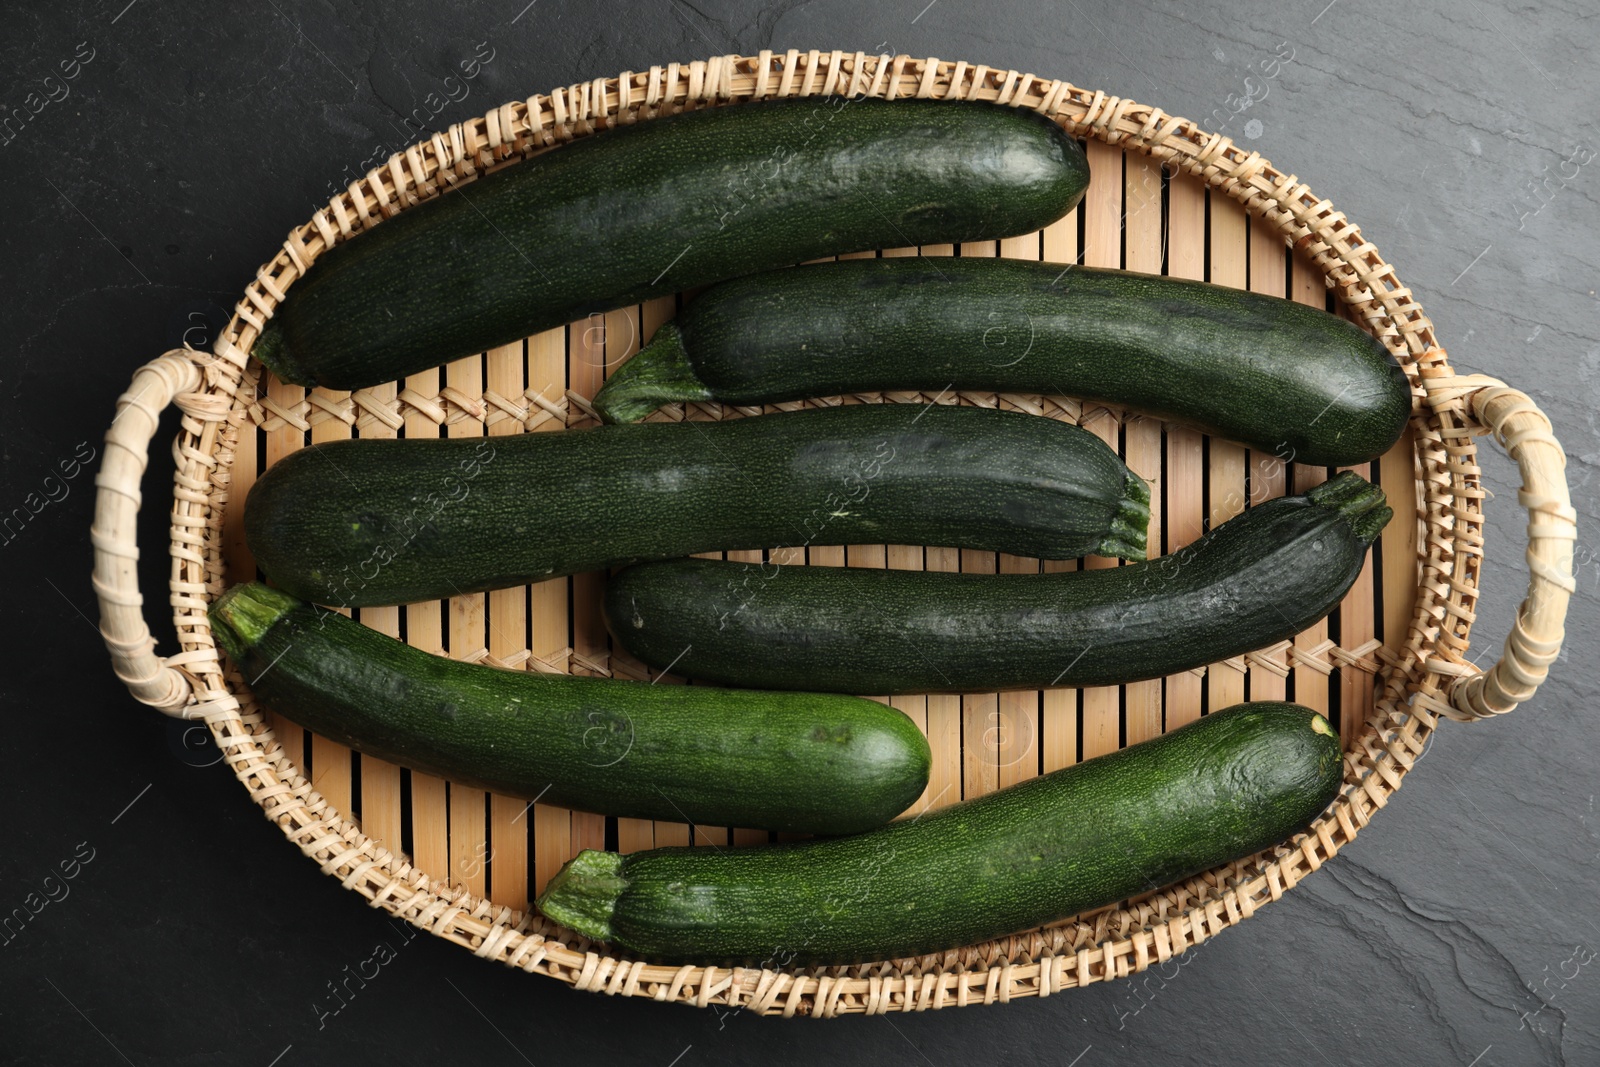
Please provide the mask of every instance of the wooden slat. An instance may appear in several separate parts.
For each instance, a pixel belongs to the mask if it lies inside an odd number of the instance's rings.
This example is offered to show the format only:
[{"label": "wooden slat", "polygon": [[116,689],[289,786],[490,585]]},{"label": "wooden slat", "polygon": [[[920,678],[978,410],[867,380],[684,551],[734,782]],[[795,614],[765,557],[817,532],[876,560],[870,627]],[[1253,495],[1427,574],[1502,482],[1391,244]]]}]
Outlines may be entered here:
[{"label": "wooden slat", "polygon": [[[393,763],[367,756],[359,756],[361,772],[361,827],[377,845],[398,855],[402,852],[400,768]],[[367,625],[392,637],[398,637],[398,608],[363,609],[363,617],[371,610],[380,613],[376,619],[363,619]],[[387,620],[382,616],[387,611]]]},{"label": "wooden slat", "polygon": [[[1311,667],[1295,666],[1291,673],[1293,696],[1296,702],[1326,715],[1331,711],[1330,677]],[[1300,303],[1319,308],[1324,308],[1327,292],[1322,275],[1304,254],[1292,257],[1292,276],[1290,297]],[[1292,492],[1302,494],[1327,480],[1326,468],[1292,463]],[[1324,643],[1329,633],[1328,620],[1318,621],[1294,638],[1294,648],[1305,653]]]},{"label": "wooden slat", "polygon": [[[921,810],[936,810],[961,801],[961,716],[960,697],[952,694],[930,694],[925,697],[928,736],[932,753],[929,783]],[[927,569],[942,569],[929,565]]]},{"label": "wooden slat", "polygon": [[[1207,516],[1204,489],[1206,469],[1205,438],[1199,431],[1187,427],[1169,426],[1166,433],[1166,479],[1164,487],[1164,552],[1178,551],[1203,535]],[[1206,256],[1206,190],[1201,180],[1179,172],[1170,179],[1168,191],[1168,276],[1204,281]],[[1191,670],[1168,676],[1165,681],[1164,726],[1169,731],[1201,717],[1203,678]]]},{"label": "wooden slat", "polygon": [[[1076,688],[1057,687],[1044,690],[1041,695],[1040,724],[1041,767],[1045,773],[1076,763],[1078,759],[1078,714],[1079,692]],[[1079,207],[1042,231],[1042,253],[1044,260],[1064,266],[1079,263]],[[1076,560],[1044,560],[1041,565],[1042,572],[1052,572],[1076,569]]]},{"label": "wooden slat", "polygon": [[[850,567],[884,569],[887,565],[887,546],[879,544],[846,545],[846,565]],[[729,552],[727,556],[731,559],[746,559],[752,554]],[[754,553],[757,562],[759,562],[759,553]]]},{"label": "wooden slat", "polygon": [[[1267,225],[1258,222],[1250,227],[1250,265],[1249,288],[1254,292],[1276,297],[1286,297],[1286,247],[1281,237]],[[1249,453],[1251,506],[1286,494],[1289,447],[1285,443],[1277,449],[1252,449]],[[1287,679],[1265,668],[1254,668],[1248,674],[1248,695],[1251,700],[1284,700],[1287,694]]]},{"label": "wooden slat", "polygon": [[[449,847],[451,858],[450,879],[477,895],[487,892],[487,865],[490,853],[487,837],[487,795],[483,790],[452,783],[450,788]],[[449,649],[452,658],[462,659],[486,646],[486,594],[480,592],[450,597],[447,602]],[[480,399],[484,389],[484,361],[480,355],[471,355],[452,362],[446,366],[446,384],[469,398]],[[452,438],[482,438],[485,426],[476,419],[465,418],[446,425],[445,436]],[[439,491],[447,493],[453,491],[453,486],[439,486]]]},{"label": "wooden slat", "polygon": [[[1035,690],[1001,692],[996,695],[993,745],[998,787],[1005,788],[1038,775],[1040,762],[1040,740],[1041,694]],[[1040,260],[1042,241],[1039,232],[999,241],[999,254],[1002,258]],[[999,553],[995,559],[998,573],[1036,574],[1040,572],[1040,559]],[[1027,344],[1027,334],[1017,337],[1007,337],[1007,344],[1022,345]]]},{"label": "wooden slat", "polygon": [[[412,859],[417,867],[437,878],[447,878],[450,868],[446,785],[443,778],[410,770],[412,834]],[[407,643],[430,653],[438,653],[444,648],[442,606],[438,600],[407,605],[404,610]],[[441,428],[425,415],[408,406],[404,414],[403,430],[408,440],[440,436]],[[441,381],[440,370],[432,369],[407,376],[404,387],[425,396],[438,395]]]},{"label": "wooden slat", "polygon": [[[999,788],[1005,788],[1039,774],[1041,695],[1035,690],[1001,692],[997,694],[994,744]],[[1035,232],[999,241],[998,251],[999,257],[1036,261],[1041,260],[1042,232]],[[1041,560],[999,552],[996,569],[1001,573],[1039,573]],[[1006,335],[1007,345],[1016,345],[1018,354],[1029,344],[1029,335],[1017,324],[1018,336]]]},{"label": "wooden slat", "polygon": [[655,825],[651,820],[631,818],[618,818],[618,851],[625,853],[646,850],[655,847]]},{"label": "wooden slat", "polygon": [[536,898],[551,878],[558,872],[568,856],[571,831],[571,814],[567,809],[536,802],[531,812],[534,847],[533,875],[530,896]]},{"label": "wooden slat", "polygon": [[[526,799],[493,793],[489,798],[489,897],[496,903],[520,909],[528,905],[528,820],[525,814]],[[530,646],[527,625],[527,591],[522,587],[490,591],[487,596],[487,646],[490,656],[500,662]],[[489,350],[485,360],[485,389],[515,403],[522,403],[526,382],[526,363],[523,341]],[[525,429],[519,420],[507,417],[491,424],[486,431],[491,438],[519,435]],[[499,456],[487,452],[486,469],[492,469]]]},{"label": "wooden slat", "polygon": [[[626,316],[594,314],[569,326],[568,353],[568,386],[571,391],[590,400],[604,383],[608,364],[618,365],[637,348],[630,344],[630,330]],[[606,575],[600,570],[572,575],[571,580],[571,643],[575,654],[596,663],[605,663],[608,643],[601,606]],[[594,813],[572,812],[568,859],[584,849],[603,849],[605,845],[605,817]],[[614,327],[616,334],[615,353],[608,341]],[[578,668],[574,673],[589,673]]]},{"label": "wooden slat", "polygon": [[[268,712],[267,717],[288,759],[304,772],[305,730],[277,712]],[[266,433],[265,456],[268,467],[304,446],[305,438],[302,431],[286,423],[282,427]],[[285,384],[272,375],[268,380],[267,396],[284,410],[294,410],[305,398],[305,389],[300,386]],[[247,684],[253,679],[245,678]]]},{"label": "wooden slat", "polygon": [[997,697],[994,746],[996,751],[998,787],[1005,788],[1039,775],[1039,726],[1041,695],[1036,689],[1000,692]]},{"label": "wooden slat", "polygon": [[528,802],[518,798],[496,793],[489,796],[489,819],[490,867],[489,898],[496,903],[520,909],[526,908],[531,898],[528,892],[528,853],[529,821],[527,817]]},{"label": "wooden slat", "polygon": [[1064,266],[1079,263],[1079,221],[1080,209],[1076,206],[1072,211],[1041,231],[1042,260]]},{"label": "wooden slat", "polygon": [[[319,734],[311,733],[311,751],[312,784],[338,811],[347,812],[351,810],[352,788],[352,754],[348,747]],[[310,441],[314,444],[350,439],[351,427],[340,419],[328,418],[311,424]],[[316,389],[314,394],[334,404],[348,403],[350,392]],[[342,479],[349,478],[341,471],[334,470],[330,476]],[[339,609],[340,613],[348,617],[354,615],[350,609]]]},{"label": "wooden slat", "polygon": [[841,545],[811,545],[806,550],[806,561],[809,566],[822,566],[841,567],[845,566],[845,547]]},{"label": "wooden slat", "polygon": [[[568,580],[559,578],[534,583],[530,588],[528,611],[529,648],[532,654],[558,666],[564,662],[561,653],[568,648]],[[531,812],[521,817],[524,822],[531,820],[533,866],[529,894],[536,896],[570,856],[571,820],[568,810],[536,802]],[[553,403],[563,397],[567,386],[566,329],[558,327],[527,338],[527,387]],[[551,419],[538,425],[533,432],[563,432],[559,421]]]},{"label": "wooden slat", "polygon": [[1124,166],[1122,149],[1096,141],[1090,141],[1085,149],[1091,173],[1090,186],[1078,209],[1084,217],[1083,262],[1085,266],[1121,268]]},{"label": "wooden slat", "polygon": [[[1124,175],[1125,220],[1124,225],[1125,269],[1150,274],[1160,274],[1162,266],[1162,239],[1165,228],[1162,205],[1162,175],[1159,165],[1144,155],[1131,154],[1126,157]],[[1163,524],[1162,421],[1132,412],[1124,417],[1124,460],[1134,474],[1144,479],[1150,487],[1149,554],[1158,554]],[[1123,712],[1125,743],[1132,744],[1161,735],[1163,727],[1163,683],[1160,678],[1124,685]]]},{"label": "wooden slat", "polygon": [[769,564],[782,567],[796,565],[802,566],[806,564],[806,548],[802,545],[779,546],[768,551],[767,556]]},{"label": "wooden slat", "polygon": [[[395,764],[369,756],[357,755],[360,771],[361,822],[363,830],[380,846],[399,854],[402,848],[401,769]],[[401,609],[394,606],[376,606],[358,609],[357,616],[361,623],[391,637],[400,638]],[[364,422],[357,422],[356,434],[365,439],[394,439],[398,432],[382,421],[370,417]],[[398,390],[394,382],[373,386],[370,391],[377,399],[390,404],[394,403]]]},{"label": "wooden slat", "polygon": [[[1123,156],[1121,149],[1094,140],[1086,146],[1091,175],[1090,187],[1079,209],[1085,214],[1083,261],[1086,266],[1120,268],[1122,256]],[[1082,760],[1117,750],[1121,743],[1121,692],[1119,686],[1090,687],[1082,690]],[[1084,408],[1091,413],[1082,422],[1083,427],[1105,440],[1112,449],[1118,451],[1119,421],[1107,411],[1086,403]],[[1118,560],[1090,555],[1083,564],[1088,570],[1118,566]]]},{"label": "wooden slat", "polygon": [[[1242,289],[1246,287],[1249,245],[1247,213],[1242,205],[1221,193],[1209,197],[1210,241],[1209,245],[1210,279],[1213,283]],[[1213,529],[1242,512],[1245,506],[1246,449],[1240,445],[1213,436],[1208,443],[1209,490],[1207,504],[1208,528]],[[1207,669],[1207,699],[1209,711],[1221,710],[1245,699],[1245,678],[1243,672],[1227,664],[1213,664]]]},{"label": "wooden slat", "polygon": [[1000,240],[997,245],[997,255],[1002,258],[1036,261],[1041,260],[1041,231],[1033,232]]},{"label": "wooden slat", "polygon": [[[999,739],[1002,733],[998,693],[971,692],[961,694],[962,736],[962,787],[964,798],[982,795],[1000,788],[1000,760]],[[965,549],[959,552],[960,570],[965,573],[994,574],[998,566],[997,553]],[[994,258],[998,252],[997,241],[989,240],[962,243],[959,251],[963,258]]]}]

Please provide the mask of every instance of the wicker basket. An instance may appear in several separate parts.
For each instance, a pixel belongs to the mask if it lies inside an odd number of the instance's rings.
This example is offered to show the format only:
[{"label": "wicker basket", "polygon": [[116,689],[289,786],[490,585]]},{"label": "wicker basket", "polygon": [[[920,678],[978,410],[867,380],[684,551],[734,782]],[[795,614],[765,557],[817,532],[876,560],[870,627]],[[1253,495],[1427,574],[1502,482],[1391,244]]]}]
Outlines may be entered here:
[{"label": "wicker basket", "polygon": [[[905,1011],[1045,995],[1157,966],[1250,916],[1337,853],[1398,788],[1441,716],[1468,721],[1509,711],[1532,694],[1558,652],[1569,594],[1575,521],[1551,424],[1526,396],[1490,378],[1455,376],[1411,292],[1343,214],[1258,156],[1160,110],[1034,75],[932,59],[791,51],[660,66],[512,102],[395,155],[294,231],[246,292],[214,353],[170,351],[137,372],[108,433],[92,534],[102,627],[117,672],[137,699],[176,717],[204,720],[249,795],[304,853],[375,906],[485,957],[588,990],[785,1015]],[[1397,514],[1337,615],[1289,641],[1201,670],[1116,688],[907,698],[894,702],[928,730],[934,754],[933,782],[915,810],[978,794],[1151,736],[1243,698],[1292,697],[1336,716],[1347,752],[1343,793],[1306,835],[1145,897],[1034,931],[920,959],[798,971],[659,965],[604,954],[528,909],[532,894],[577,849],[605,845],[607,820],[466,789],[362,757],[261,710],[219,659],[204,613],[229,583],[254,575],[237,521],[245,491],[264,466],[307,443],[351,436],[491,435],[555,429],[592,420],[586,397],[675,309],[672,297],[624,309],[395,383],[349,393],[293,388],[264,375],[248,352],[287,288],[325,248],[496,166],[608,126],[751,99],[828,94],[980,99],[1039,110],[1087,141],[1094,182],[1082,206],[1038,235],[962,247],[961,255],[1007,255],[1195,276],[1324,305],[1330,290],[1342,311],[1383,340],[1407,368],[1416,401],[1410,430],[1397,448],[1360,472],[1382,483]],[[1306,488],[1327,476],[1162,422],[1061,397],[897,394],[826,399],[821,404],[910,401],[1001,406],[1080,423],[1119,446],[1131,468],[1154,481],[1154,533],[1172,551],[1256,499]],[[593,574],[402,609],[361,609],[361,621],[406,639],[431,651],[513,668],[643,677],[643,667],[608,651]],[[1482,673],[1466,659],[1484,546],[1474,435],[1489,432],[1520,464],[1532,583],[1500,662]],[[134,536],[141,475],[161,408],[182,409],[171,532],[171,599],[181,650],[160,658],[141,615]],[[809,549],[809,564],[1036,571],[1039,562],[985,553],[873,546]],[[612,832],[622,850],[691,841],[684,825],[619,820]],[[694,841],[723,847],[767,839],[764,833],[694,827]],[[754,413],[710,404],[668,408],[654,418],[716,419]]]}]

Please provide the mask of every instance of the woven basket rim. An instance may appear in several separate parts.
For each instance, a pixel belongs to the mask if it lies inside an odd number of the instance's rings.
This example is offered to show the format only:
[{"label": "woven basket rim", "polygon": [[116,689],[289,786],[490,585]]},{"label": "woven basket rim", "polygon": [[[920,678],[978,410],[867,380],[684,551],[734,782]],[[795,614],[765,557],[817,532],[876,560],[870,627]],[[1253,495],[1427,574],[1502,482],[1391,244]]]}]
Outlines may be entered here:
[{"label": "woven basket rim", "polygon": [[[869,1013],[1003,1001],[1126,976],[1165,962],[1277,899],[1351,840],[1403,781],[1441,716],[1466,717],[1448,698],[1456,680],[1477,672],[1464,658],[1474,615],[1482,550],[1481,488],[1472,435],[1486,430],[1469,399],[1484,382],[1455,377],[1422,309],[1360,230],[1291,174],[1178,116],[1067,82],[964,62],[835,51],[763,51],[755,56],[728,55],[587,81],[501,106],[394,154],[295,230],[248,288],[212,357],[172,352],[150,367],[169,380],[184,417],[174,451],[178,458],[171,545],[173,602],[181,652],[164,660],[183,674],[191,691],[166,700],[167,709],[207,723],[227,762],[271,820],[326,872],[382,909],[490,959],[558,978],[578,988],[783,1015]],[[799,970],[658,965],[603,952],[532,912],[515,910],[441,883],[375,843],[314,789],[287,757],[241,679],[221,664],[206,621],[206,606],[225,589],[222,530],[237,432],[262,416],[255,397],[262,368],[247,353],[290,284],[328,247],[488,170],[605,127],[697,107],[784,96],[858,96],[985,100],[1037,110],[1076,135],[1139,151],[1234,198],[1310,258],[1342,301],[1399,359],[1413,385],[1422,559],[1409,637],[1377,672],[1375,710],[1348,748],[1342,794],[1309,831],[1249,859],[1225,865],[1135,901],[1067,921],[1093,926],[1086,942],[1068,944],[1061,925],[917,959]],[[197,363],[203,384],[180,389],[193,367]]]}]

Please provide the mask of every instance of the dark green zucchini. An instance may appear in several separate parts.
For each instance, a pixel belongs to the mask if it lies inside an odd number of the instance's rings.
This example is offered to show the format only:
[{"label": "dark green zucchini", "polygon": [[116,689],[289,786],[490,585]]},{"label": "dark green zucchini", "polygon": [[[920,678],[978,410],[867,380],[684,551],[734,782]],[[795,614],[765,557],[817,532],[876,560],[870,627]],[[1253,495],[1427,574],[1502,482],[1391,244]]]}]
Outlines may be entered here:
[{"label": "dark green zucchini", "polygon": [[1148,489],[1097,437],[1067,423],[1011,412],[969,407],[880,404],[800,411],[716,422],[652,423],[492,438],[342,441],[310,446],[271,466],[249,491],[243,518],[247,542],[258,564],[276,585],[303,599],[339,606],[403,603],[507,586],[644,559],[670,558],[696,552],[809,544],[926,543],[1067,559],[1088,552],[1142,558],[1148,521]]},{"label": "dark green zucchini", "polygon": [[214,636],[262,703],[301,725],[362,752],[465,785],[591,812],[715,825],[829,833],[853,832],[879,825],[903,811],[926,787],[930,758],[927,740],[909,718],[892,708],[856,697],[724,690],[501,670],[430,655],[336,613],[318,609],[257,583],[229,589],[208,611]]},{"label": "dark green zucchini", "polygon": [[1035,111],[974,102],[829,97],[699,109],[601,131],[503,169],[398,215],[319,257],[277,308],[252,353],[286,381],[350,390],[384,382],[599,312],[746,273],[840,253],[880,247],[997,238],[1037,230],[1068,212],[1082,196],[1089,174],[1081,148],[1061,128]]},{"label": "dark green zucchini", "polygon": [[1176,553],[1120,568],[1039,574],[983,574],[757,564],[687,559],[632,566],[611,577],[604,600],[607,623],[616,641],[646,664],[722,684],[874,694],[1107,685],[1157,677],[1223,660],[1289,637],[1330,613],[1360,573],[1369,546],[1392,515],[1381,490],[1348,471],[1301,497],[1284,497],[1256,505]]},{"label": "dark green zucchini", "polygon": [[1351,465],[1387,452],[1403,430],[1412,403],[1406,375],[1381,343],[1357,326],[1324,311],[1279,298],[1192,281],[1118,271],[1006,259],[884,258],[811,265],[725,282],[702,293],[609,379],[594,403],[611,421],[632,421],[667,401],[712,399],[742,405],[881,390],[974,390],[1072,395],[1183,421],[1289,460],[1318,465]]},{"label": "dark green zucchini", "polygon": [[1322,716],[1298,705],[1262,702],[1221,710],[1163,736],[952,807],[851,837],[736,849],[662,848],[625,855],[584,850],[552,879],[537,905],[545,915],[581,934],[649,959],[682,963],[756,963],[769,968],[888,960],[946,950],[1021,931],[1149,891],[1277,844],[1306,827],[1336,797],[1343,776],[1339,737]]}]

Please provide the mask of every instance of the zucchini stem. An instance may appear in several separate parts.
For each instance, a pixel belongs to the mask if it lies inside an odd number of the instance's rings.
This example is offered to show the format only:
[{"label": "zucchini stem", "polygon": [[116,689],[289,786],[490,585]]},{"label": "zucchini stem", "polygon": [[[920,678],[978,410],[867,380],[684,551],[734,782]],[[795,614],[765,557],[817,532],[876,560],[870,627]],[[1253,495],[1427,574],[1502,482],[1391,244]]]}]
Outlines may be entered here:
[{"label": "zucchini stem", "polygon": [[610,921],[618,901],[629,883],[621,873],[625,857],[617,853],[585,849],[563,867],[551,880],[536,902],[539,911],[552,920],[592,940],[610,942],[612,935]]},{"label": "zucchini stem", "polygon": [[229,657],[240,664],[250,649],[258,645],[268,630],[288,612],[302,604],[299,600],[257,582],[250,582],[230,588],[213,604],[208,613],[214,637]]},{"label": "zucchini stem", "polygon": [[1136,474],[1130,473],[1125,482],[1124,494],[1110,523],[1108,534],[1098,547],[1096,555],[1121,558],[1135,562],[1147,559],[1150,491],[1148,484]]},{"label": "zucchini stem", "polygon": [[606,382],[591,402],[607,423],[638,421],[664,404],[679,401],[713,400],[712,391],[698,378],[688,357],[681,332],[674,322],[668,322],[658,329],[648,344],[616,371]]},{"label": "zucchini stem", "polygon": [[1357,538],[1369,546],[1394,515],[1387,503],[1385,491],[1351,471],[1345,471],[1305,494],[1313,504],[1338,512],[1348,520]]}]

